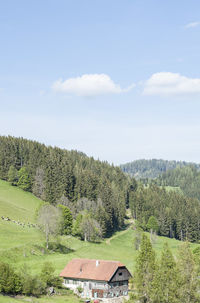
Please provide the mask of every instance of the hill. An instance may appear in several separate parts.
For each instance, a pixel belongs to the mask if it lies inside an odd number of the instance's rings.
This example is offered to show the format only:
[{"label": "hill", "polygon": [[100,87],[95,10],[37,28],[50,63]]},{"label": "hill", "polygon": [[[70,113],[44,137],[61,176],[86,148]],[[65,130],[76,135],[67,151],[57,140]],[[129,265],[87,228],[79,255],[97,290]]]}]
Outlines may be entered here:
[{"label": "hill", "polygon": [[[13,222],[0,219],[0,241],[1,245],[0,252],[0,259],[14,265],[16,269],[20,269],[26,263],[32,272],[38,273],[42,265],[45,261],[49,261],[53,263],[56,269],[56,274],[59,274],[68,261],[75,257],[101,259],[114,260],[118,260],[124,263],[132,273],[133,272],[135,260],[137,253],[133,245],[133,240],[136,234],[135,230],[130,225],[122,231],[115,233],[113,237],[106,239],[100,243],[93,243],[85,242],[71,236],[62,236],[59,240],[60,247],[64,250],[56,250],[52,249],[47,252],[44,248],[44,240],[38,229],[34,228],[24,227]],[[12,187],[8,182],[0,181],[0,211],[1,215],[7,216],[18,221],[26,223],[30,222],[35,224],[35,211],[42,201],[35,197],[30,193],[25,192],[17,187]],[[165,242],[168,242],[169,246],[174,254],[176,254],[180,241],[158,236],[153,246],[159,256]],[[74,296],[70,294],[67,296],[60,297],[56,296],[52,298],[43,297],[38,299],[34,298],[32,302],[38,303],[51,302],[59,303],[66,302],[76,303],[80,301]],[[0,302],[5,303],[25,302],[24,297],[17,300],[13,298],[3,297],[0,296]],[[199,244],[191,244],[191,248],[195,248]]]},{"label": "hill", "polygon": [[183,167],[192,165],[196,167],[198,169],[200,168],[200,164],[191,163],[183,161],[171,161],[159,159],[154,159],[148,160],[142,159],[140,160],[135,160],[135,161],[120,165],[120,167],[122,171],[137,179],[145,178],[149,178],[152,179],[156,178],[161,174],[169,170],[173,170],[177,167]]},{"label": "hill", "polygon": [[194,166],[187,166],[183,167],[178,167],[173,170],[168,171],[162,174],[156,179],[153,182],[160,186],[166,186],[177,187],[187,196],[192,198],[196,198],[200,200],[200,172],[198,168]]},{"label": "hill", "polygon": [[87,203],[93,206],[95,219],[100,226],[104,235],[108,236],[123,226],[126,208],[128,193],[131,181],[128,177],[123,174],[119,167],[115,167],[105,162],[98,161],[88,157],[83,153],[75,151],[69,151],[55,147],[48,147],[35,141],[10,137],[0,137],[0,179],[6,180],[26,191],[32,192],[35,196],[52,204],[56,204],[65,201],[65,205],[69,205],[73,204],[82,198],[87,199]]}]

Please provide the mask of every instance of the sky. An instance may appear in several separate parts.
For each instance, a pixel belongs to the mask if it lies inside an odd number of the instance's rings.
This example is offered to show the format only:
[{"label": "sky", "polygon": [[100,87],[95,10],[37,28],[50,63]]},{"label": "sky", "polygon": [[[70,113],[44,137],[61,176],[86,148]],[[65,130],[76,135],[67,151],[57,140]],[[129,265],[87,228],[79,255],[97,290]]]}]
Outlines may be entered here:
[{"label": "sky", "polygon": [[70,150],[75,149],[95,158],[117,165],[139,159],[161,158],[171,160],[182,160],[200,163],[200,0],[194,0],[59,0],[8,0],[0,2],[0,135],[10,135],[35,140],[48,145],[56,146]]}]

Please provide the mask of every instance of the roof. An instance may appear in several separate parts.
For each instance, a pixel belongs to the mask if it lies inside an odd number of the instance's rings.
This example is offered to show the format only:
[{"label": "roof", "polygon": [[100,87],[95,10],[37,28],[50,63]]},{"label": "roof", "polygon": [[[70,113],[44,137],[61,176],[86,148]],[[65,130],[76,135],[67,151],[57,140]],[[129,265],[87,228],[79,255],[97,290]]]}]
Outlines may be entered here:
[{"label": "roof", "polygon": [[97,280],[102,281],[109,281],[119,267],[125,267],[125,265],[118,261],[97,260],[91,259],[72,259],[60,274],[61,277],[71,278],[78,279]]}]

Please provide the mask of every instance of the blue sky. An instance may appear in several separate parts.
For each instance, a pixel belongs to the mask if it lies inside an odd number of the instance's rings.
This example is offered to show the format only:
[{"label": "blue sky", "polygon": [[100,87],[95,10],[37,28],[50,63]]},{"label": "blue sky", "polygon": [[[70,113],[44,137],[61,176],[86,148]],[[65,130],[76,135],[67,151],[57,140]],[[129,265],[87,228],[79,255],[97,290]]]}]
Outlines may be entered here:
[{"label": "blue sky", "polygon": [[118,164],[142,158],[162,158],[200,162],[200,0],[89,0],[39,0],[22,1],[8,0],[0,2],[0,134],[18,136],[36,140],[49,145],[54,145],[68,149],[76,149],[84,152],[90,156]]}]

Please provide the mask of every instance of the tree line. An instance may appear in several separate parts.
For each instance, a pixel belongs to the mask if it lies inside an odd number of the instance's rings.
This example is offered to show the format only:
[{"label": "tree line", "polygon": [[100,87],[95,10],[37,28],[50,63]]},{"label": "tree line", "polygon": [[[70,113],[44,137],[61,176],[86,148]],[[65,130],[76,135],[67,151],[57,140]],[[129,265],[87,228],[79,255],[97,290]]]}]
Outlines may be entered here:
[{"label": "tree line", "polygon": [[196,303],[200,302],[200,292],[199,294],[200,284],[199,278],[200,272],[200,251],[199,247],[192,252],[187,242],[183,243],[179,248],[177,258],[175,259],[167,244],[164,245],[160,258],[157,258],[155,252],[149,239],[145,234],[143,234],[136,262],[132,283],[132,291],[129,302],[148,303]]},{"label": "tree line", "polygon": [[[77,151],[69,151],[55,147],[48,147],[43,144],[21,138],[7,137],[2,136],[0,139],[0,178],[9,181],[13,186],[17,186],[26,191],[29,191],[39,198],[53,205],[62,204],[70,209],[74,219],[84,217],[82,224],[86,226],[86,220],[95,226],[100,227],[103,236],[108,236],[114,231],[123,227],[125,214],[128,203],[128,196],[129,188],[134,181],[124,175],[120,168],[110,165],[106,162],[102,162]],[[77,226],[77,233],[80,233]]]},{"label": "tree line", "polygon": [[152,180],[151,183],[154,183],[161,186],[168,186],[179,187],[186,196],[194,198],[198,198],[200,201],[200,173],[199,168],[193,165],[190,165],[186,167],[178,167],[172,171],[168,171],[160,175],[156,180]]},{"label": "tree line", "polygon": [[[144,230],[156,232],[160,235],[168,237],[196,242],[200,241],[200,203],[196,195],[183,194],[173,191],[167,191],[161,187],[162,181],[159,185],[151,184],[161,181],[154,180],[146,186],[127,175],[122,172],[120,168],[98,160],[93,159],[80,152],[74,151],[69,151],[55,147],[49,147],[34,141],[10,137],[0,137],[0,178],[8,181],[14,186],[18,186],[24,190],[29,191],[39,198],[47,202],[53,207],[62,209],[62,228],[59,229],[62,234],[71,234],[79,237],[84,240],[93,241],[97,241],[105,236],[109,236],[116,230],[121,229],[124,225],[124,221],[126,213],[126,208],[130,207],[133,217]],[[200,174],[194,167],[188,166],[178,170],[190,172],[185,180],[182,184],[183,189],[195,188],[198,189],[197,185],[193,186],[193,179],[198,180]],[[166,173],[168,173],[173,174],[173,170]],[[53,213],[57,211],[51,209]]]},{"label": "tree line", "polygon": [[152,230],[162,236],[179,239],[183,241],[187,240],[193,242],[198,242],[200,239],[200,201],[197,199],[188,197],[174,190],[168,191],[163,187],[152,184],[146,187],[140,184],[135,191],[131,192],[129,199],[130,207],[133,218],[137,220],[137,223],[143,230],[148,231]]},{"label": "tree line", "polygon": [[153,179],[158,177],[163,173],[168,171],[173,170],[178,167],[180,168],[183,167],[192,165],[198,169],[200,168],[200,165],[183,161],[177,161],[173,160],[173,161],[158,159],[144,160],[146,159],[139,159],[141,160],[136,160],[119,166],[121,167],[122,171],[134,177],[139,180],[140,179]]}]

